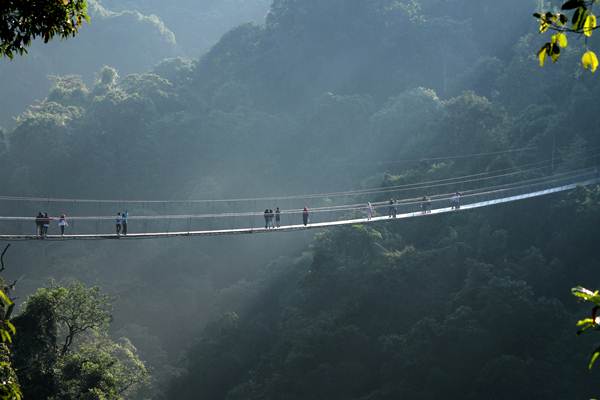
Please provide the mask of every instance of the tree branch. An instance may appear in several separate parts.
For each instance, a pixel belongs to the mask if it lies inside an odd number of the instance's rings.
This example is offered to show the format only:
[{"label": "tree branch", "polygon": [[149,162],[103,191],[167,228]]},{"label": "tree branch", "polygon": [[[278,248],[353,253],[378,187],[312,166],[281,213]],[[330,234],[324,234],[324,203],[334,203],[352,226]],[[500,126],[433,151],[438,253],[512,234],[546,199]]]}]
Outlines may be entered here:
[{"label": "tree branch", "polygon": [[7,244],[5,248],[1,254],[0,257],[0,266],[1,264],[0,272],[2,272],[5,270],[4,257],[7,251],[11,245],[10,243],[8,244]]}]

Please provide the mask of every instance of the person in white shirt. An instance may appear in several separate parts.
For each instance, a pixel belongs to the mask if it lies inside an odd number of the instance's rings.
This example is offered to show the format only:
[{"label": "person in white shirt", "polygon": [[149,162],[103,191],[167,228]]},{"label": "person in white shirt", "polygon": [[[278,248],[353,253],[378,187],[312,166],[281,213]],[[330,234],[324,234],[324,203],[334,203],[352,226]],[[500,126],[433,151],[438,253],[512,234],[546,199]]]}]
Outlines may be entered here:
[{"label": "person in white shirt", "polygon": [[66,215],[64,214],[63,214],[59,217],[58,221],[58,225],[60,229],[61,235],[62,236],[64,236],[65,229],[68,225],[68,223],[66,219]]},{"label": "person in white shirt", "polygon": [[460,202],[461,196],[460,192],[456,192],[452,197],[451,199],[452,209],[457,210],[460,208]]}]

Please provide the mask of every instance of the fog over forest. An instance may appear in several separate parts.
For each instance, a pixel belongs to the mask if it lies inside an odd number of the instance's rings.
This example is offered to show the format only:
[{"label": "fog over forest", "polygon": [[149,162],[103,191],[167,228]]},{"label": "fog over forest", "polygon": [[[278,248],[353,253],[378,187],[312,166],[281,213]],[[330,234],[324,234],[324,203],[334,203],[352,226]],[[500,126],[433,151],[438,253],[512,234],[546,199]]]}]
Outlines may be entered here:
[{"label": "fog over forest", "polygon": [[[587,399],[600,395],[600,371],[587,365],[600,337],[594,332],[577,337],[576,321],[589,315],[590,308],[570,294],[573,286],[600,287],[596,238],[600,235],[600,186],[593,184],[554,194],[482,208],[428,215],[426,201],[432,200],[433,208],[456,207],[452,195],[459,192],[466,203],[567,184],[575,172],[597,178],[600,144],[596,115],[600,78],[581,66],[581,53],[600,48],[595,36],[571,35],[557,62],[539,66],[538,50],[547,40],[532,13],[562,4],[529,0],[125,0],[87,0],[90,19],[74,38],[34,42],[25,55],[0,59],[0,217],[33,217],[47,211],[52,217],[49,235],[59,235],[58,215],[66,214],[66,233],[114,235],[116,212],[129,211],[129,234],[264,227],[263,210],[282,208],[282,225],[300,225],[297,230],[264,234],[110,240],[25,240],[12,242],[4,257],[3,288],[15,280],[13,362],[24,399],[284,400]],[[86,305],[90,295],[104,305],[95,311],[102,322],[70,338],[59,307]],[[388,216],[388,200],[414,217],[312,230],[301,227],[328,220]],[[0,220],[0,234],[33,235],[37,227],[32,219]],[[112,356],[122,362],[109,380],[101,369]],[[303,206],[311,213],[309,222],[301,220]]]}]

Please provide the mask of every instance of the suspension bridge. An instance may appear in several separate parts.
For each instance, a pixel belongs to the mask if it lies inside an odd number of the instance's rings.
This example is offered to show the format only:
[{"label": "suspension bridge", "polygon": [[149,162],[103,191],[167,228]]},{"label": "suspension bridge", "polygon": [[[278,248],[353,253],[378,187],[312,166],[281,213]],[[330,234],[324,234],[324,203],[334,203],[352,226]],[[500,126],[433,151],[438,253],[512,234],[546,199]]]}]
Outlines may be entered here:
[{"label": "suspension bridge", "polygon": [[[0,204],[5,203],[4,210],[26,211],[31,215],[44,207],[59,215],[66,209],[72,210],[67,218],[69,224],[64,235],[57,234],[55,229],[57,217],[53,217],[51,233],[44,236],[44,240],[57,241],[82,240],[124,240],[258,234],[319,229],[349,225],[393,222],[478,209],[569,191],[576,188],[600,183],[600,175],[596,166],[555,170],[555,160],[545,160],[502,169],[484,171],[479,173],[423,182],[348,191],[273,197],[205,200],[114,200],[0,196]],[[27,216],[0,216],[0,241],[41,240],[35,229],[36,218]],[[128,235],[117,234],[115,230],[115,210],[129,209]],[[281,209],[277,223],[265,217],[260,204],[277,204]],[[304,207],[308,207],[309,219],[305,225],[303,221]],[[456,192],[460,192],[460,208],[455,205]]]}]

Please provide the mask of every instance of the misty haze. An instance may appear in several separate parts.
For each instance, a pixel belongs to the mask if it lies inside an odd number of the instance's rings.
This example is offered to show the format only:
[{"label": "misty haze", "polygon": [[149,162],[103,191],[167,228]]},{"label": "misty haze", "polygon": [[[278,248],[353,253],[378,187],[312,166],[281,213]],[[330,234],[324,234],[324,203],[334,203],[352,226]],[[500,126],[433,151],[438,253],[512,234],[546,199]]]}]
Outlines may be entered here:
[{"label": "misty haze", "polygon": [[374,0],[74,0],[51,2],[8,1],[0,7],[0,398],[11,400],[279,400],[590,399],[600,395],[600,316],[600,258],[596,248],[600,230],[600,139],[597,120],[599,87],[596,1],[578,0]]}]

